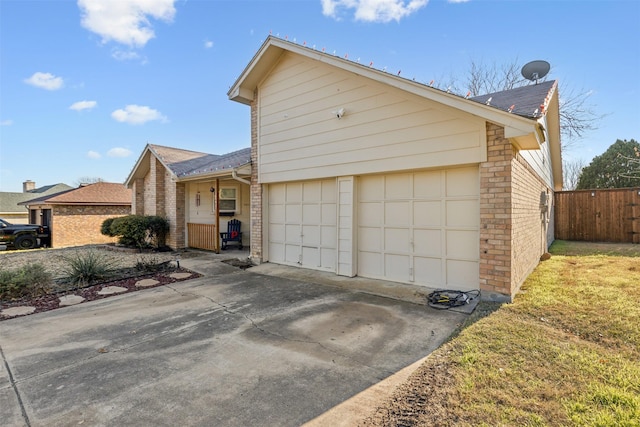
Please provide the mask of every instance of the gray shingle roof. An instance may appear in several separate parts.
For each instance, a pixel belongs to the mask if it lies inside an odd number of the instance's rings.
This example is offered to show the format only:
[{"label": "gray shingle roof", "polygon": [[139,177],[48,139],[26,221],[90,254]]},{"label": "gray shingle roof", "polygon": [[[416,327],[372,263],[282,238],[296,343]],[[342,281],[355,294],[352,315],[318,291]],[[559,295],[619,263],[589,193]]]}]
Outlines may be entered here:
[{"label": "gray shingle roof", "polygon": [[514,114],[529,118],[539,118],[544,114],[548,102],[557,86],[557,81],[548,81],[540,83],[524,86],[512,89],[474,97],[469,99],[477,102],[487,104],[491,106],[505,111],[509,111]]},{"label": "gray shingle roof", "polygon": [[250,163],[250,147],[222,155],[216,155],[150,144],[149,147],[154,153],[175,175],[180,177],[194,175],[205,174],[218,171],[229,170]]},{"label": "gray shingle roof", "polygon": [[27,192],[0,192],[0,212],[9,213],[22,213],[27,211],[24,205],[18,205],[22,203],[28,202],[34,199],[59,193],[74,188],[62,183],[57,184],[43,186]]}]

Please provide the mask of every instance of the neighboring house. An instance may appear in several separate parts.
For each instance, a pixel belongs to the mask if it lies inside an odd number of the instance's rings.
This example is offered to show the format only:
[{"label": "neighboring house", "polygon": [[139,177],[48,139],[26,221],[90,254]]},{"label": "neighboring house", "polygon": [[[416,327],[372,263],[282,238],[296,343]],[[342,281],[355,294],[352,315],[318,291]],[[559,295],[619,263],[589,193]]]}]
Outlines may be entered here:
[{"label": "neighboring house", "polygon": [[0,217],[11,223],[18,224],[25,224],[36,221],[30,218],[28,209],[19,203],[31,199],[57,193],[73,188],[65,184],[58,184],[45,186],[37,188],[35,186],[35,182],[28,180],[23,183],[23,192],[0,192]]},{"label": "neighboring house", "polygon": [[51,246],[56,248],[115,242],[117,239],[100,234],[101,226],[105,219],[130,214],[131,208],[132,192],[123,185],[118,183],[99,182],[74,188],[51,195],[36,198],[20,203],[28,208],[32,223],[50,226],[52,239]]},{"label": "neighboring house", "polygon": [[473,99],[468,99],[364,65],[277,38],[269,37],[230,89],[229,99],[251,106],[251,223],[251,258],[257,262],[271,262],[332,272],[345,276],[359,276],[446,289],[481,290],[484,299],[510,301],[553,240],[552,194],[562,187],[557,81],[545,82]]},{"label": "neighboring house", "polygon": [[228,219],[239,219],[242,223],[243,245],[249,246],[250,208],[249,178],[251,174],[250,155],[251,148],[244,149],[223,155],[210,154],[156,145],[148,144],[143,151],[124,184],[133,191],[132,213],[142,215],[156,215],[168,218],[170,229],[167,239],[167,245],[175,249],[191,247],[218,251],[220,247],[219,231],[226,231]]}]

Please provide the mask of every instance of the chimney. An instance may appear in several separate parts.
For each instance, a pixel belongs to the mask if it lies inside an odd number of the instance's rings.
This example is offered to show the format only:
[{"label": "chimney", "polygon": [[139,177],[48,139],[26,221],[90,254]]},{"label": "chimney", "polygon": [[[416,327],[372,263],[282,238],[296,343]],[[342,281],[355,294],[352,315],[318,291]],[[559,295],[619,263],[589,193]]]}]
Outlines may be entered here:
[{"label": "chimney", "polygon": [[30,180],[25,180],[27,181],[23,182],[23,193],[29,192],[35,189],[35,182]]}]

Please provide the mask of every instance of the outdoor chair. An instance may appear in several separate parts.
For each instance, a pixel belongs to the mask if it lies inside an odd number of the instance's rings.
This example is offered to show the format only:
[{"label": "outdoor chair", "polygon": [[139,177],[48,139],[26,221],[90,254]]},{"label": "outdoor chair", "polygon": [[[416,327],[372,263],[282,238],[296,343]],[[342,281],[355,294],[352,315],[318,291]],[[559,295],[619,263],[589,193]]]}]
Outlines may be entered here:
[{"label": "outdoor chair", "polygon": [[221,250],[227,250],[227,242],[237,242],[239,250],[243,249],[242,240],[241,221],[234,219],[229,221],[227,227],[227,232],[221,232],[220,235],[222,242]]}]

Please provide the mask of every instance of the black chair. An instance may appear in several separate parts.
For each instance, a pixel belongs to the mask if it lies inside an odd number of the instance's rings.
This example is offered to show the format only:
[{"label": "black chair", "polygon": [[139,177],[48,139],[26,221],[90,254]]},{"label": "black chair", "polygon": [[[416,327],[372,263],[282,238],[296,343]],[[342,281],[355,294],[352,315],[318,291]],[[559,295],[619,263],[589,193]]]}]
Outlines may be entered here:
[{"label": "black chair", "polygon": [[221,250],[226,250],[228,242],[238,242],[238,249],[243,249],[242,240],[241,221],[234,219],[228,222],[228,226],[227,232],[221,232],[220,235],[222,242]]}]

